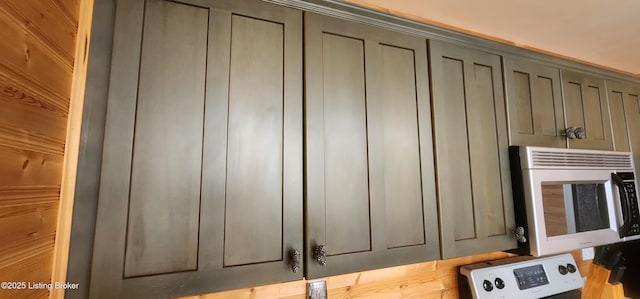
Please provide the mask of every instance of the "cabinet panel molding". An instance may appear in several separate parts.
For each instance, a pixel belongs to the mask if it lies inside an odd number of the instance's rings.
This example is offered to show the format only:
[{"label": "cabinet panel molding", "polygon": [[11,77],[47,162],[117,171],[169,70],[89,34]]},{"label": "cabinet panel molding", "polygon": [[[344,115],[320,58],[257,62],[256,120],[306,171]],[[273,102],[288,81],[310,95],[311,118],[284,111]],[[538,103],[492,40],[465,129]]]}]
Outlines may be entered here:
[{"label": "cabinet panel molding", "polygon": [[572,148],[591,149],[609,150],[613,149],[613,145],[609,112],[609,106],[605,90],[604,80],[584,74],[571,72],[563,70],[561,73],[562,79],[563,96],[565,105],[566,127],[581,127],[585,129],[586,133],[586,139],[568,139],[568,147]]},{"label": "cabinet panel molding", "polygon": [[501,80],[501,60],[499,56],[436,41],[430,41],[430,51],[432,67],[434,122],[438,193],[440,206],[440,223],[443,259],[488,251],[512,249],[516,244],[510,233],[514,226],[514,222],[508,153],[508,141],[507,124]]},{"label": "cabinet panel molding", "polygon": [[302,174],[302,15],[300,11],[257,1],[183,1],[147,0],[118,2],[106,122],[90,291],[91,298],[133,297],[138,298],[176,297],[239,287],[301,279],[303,268],[294,273],[289,264],[288,252],[302,249]]},{"label": "cabinet panel molding", "polygon": [[505,66],[505,80],[510,132],[510,145],[529,145],[559,147],[566,147],[566,139],[561,133],[565,129],[561,88],[560,71],[556,68],[531,62],[515,56],[506,56],[504,60]]},{"label": "cabinet panel molding", "polygon": [[[421,261],[437,258],[438,246],[430,119],[426,40],[318,15],[307,13],[305,17],[306,125],[307,176],[306,243],[307,277],[311,278]],[[315,248],[320,245],[327,246],[327,265],[322,267],[314,257]]]}]

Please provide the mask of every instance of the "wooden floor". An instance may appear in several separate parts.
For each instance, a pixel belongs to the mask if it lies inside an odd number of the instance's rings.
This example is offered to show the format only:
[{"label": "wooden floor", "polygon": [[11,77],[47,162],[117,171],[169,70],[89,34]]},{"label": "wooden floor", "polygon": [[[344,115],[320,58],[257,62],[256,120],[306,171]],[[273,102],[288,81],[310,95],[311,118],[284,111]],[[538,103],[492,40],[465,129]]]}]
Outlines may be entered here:
[{"label": "wooden floor", "polygon": [[[78,0],[53,0],[31,1],[0,0],[0,281],[49,282],[51,278],[52,264],[63,162],[77,27]],[[31,290],[21,291],[0,290],[0,298],[40,298],[48,296],[48,290]]]}]

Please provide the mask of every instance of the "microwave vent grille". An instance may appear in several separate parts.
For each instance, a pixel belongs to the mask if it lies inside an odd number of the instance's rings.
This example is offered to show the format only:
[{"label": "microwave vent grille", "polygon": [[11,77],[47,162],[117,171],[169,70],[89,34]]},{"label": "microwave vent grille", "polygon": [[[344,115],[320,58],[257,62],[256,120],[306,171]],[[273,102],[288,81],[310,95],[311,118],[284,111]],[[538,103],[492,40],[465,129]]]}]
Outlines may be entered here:
[{"label": "microwave vent grille", "polygon": [[604,153],[592,153],[570,152],[549,151],[537,150],[533,150],[531,153],[531,159],[532,167],[565,167],[588,168],[626,169],[632,169],[633,167],[632,157],[627,153],[614,153],[610,152]]}]

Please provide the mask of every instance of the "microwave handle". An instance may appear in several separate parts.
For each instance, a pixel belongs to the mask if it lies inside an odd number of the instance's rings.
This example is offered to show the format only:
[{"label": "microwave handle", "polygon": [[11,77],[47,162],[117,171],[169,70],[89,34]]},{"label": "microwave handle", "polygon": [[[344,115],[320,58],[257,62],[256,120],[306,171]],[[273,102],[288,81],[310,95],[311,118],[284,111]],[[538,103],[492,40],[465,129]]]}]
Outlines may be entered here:
[{"label": "microwave handle", "polygon": [[622,202],[621,206],[623,211],[623,225],[619,227],[619,235],[622,237],[627,236],[631,228],[631,208],[627,191],[624,185],[623,180],[618,174],[612,172],[612,180],[614,184],[618,187]]}]

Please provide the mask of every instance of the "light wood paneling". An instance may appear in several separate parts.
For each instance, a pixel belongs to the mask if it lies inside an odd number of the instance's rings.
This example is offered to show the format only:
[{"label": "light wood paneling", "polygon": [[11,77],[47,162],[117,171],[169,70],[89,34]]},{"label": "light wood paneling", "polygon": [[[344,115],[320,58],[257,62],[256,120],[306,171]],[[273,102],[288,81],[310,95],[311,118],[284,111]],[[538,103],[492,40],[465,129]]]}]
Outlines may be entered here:
[{"label": "light wood paneling", "polygon": [[[499,252],[485,254],[447,260],[443,260],[367,271],[327,277],[328,298],[414,298],[437,299],[459,299],[457,288],[457,276],[458,266],[478,262],[508,257],[509,253]],[[307,280],[293,282],[243,289],[197,296],[185,297],[181,299],[229,299],[274,298],[301,299],[305,298]]]},{"label": "light wood paneling", "polygon": [[[0,268],[0,281],[23,281],[35,283],[50,283],[52,267],[53,245],[53,241],[49,248],[35,252],[26,259],[16,260],[13,264]],[[0,289],[0,298],[23,299],[44,298],[48,297],[49,292],[46,288],[44,289],[7,290]]]},{"label": "light wood paneling", "polygon": [[[329,298],[411,298],[434,299],[458,299],[458,267],[462,265],[504,258],[513,256],[504,252],[493,252],[484,254],[446,260],[435,261],[340,275],[326,278]],[[238,299],[271,298],[304,299],[306,292],[306,280],[248,288],[196,296],[184,297],[180,299]],[[591,260],[582,261],[581,251],[577,250],[572,253],[583,278],[588,272]]]},{"label": "light wood paneling", "polygon": [[42,247],[52,248],[56,225],[58,200],[39,203],[15,205],[0,205],[0,227],[3,228],[0,234],[0,268],[9,264],[18,257],[28,258],[30,253],[35,249]]},{"label": "light wood paneling", "polygon": [[32,151],[13,148],[5,145],[0,145],[0,180],[2,186],[17,186],[40,185],[60,185],[62,170],[62,156],[50,155]]},{"label": "light wood paneling", "polygon": [[[90,37],[93,7],[93,0],[83,0],[79,9],[81,17],[78,21],[78,33],[76,39],[74,66],[71,97],[70,101],[66,133],[66,139],[62,179],[60,191],[60,204],[59,208],[53,262],[52,282],[67,282],[67,271],[69,254],[72,216],[78,163],[81,126],[82,122],[82,113],[84,105],[85,88],[87,72],[87,62]],[[50,290],[50,298],[63,298],[66,291],[62,288]],[[64,1],[68,3],[79,3],[76,1]]]},{"label": "light wood paneling", "polygon": [[21,77],[14,76],[10,73],[4,73],[0,71],[0,126],[9,126],[30,132],[36,132],[54,140],[58,143],[64,143],[67,117],[68,112],[67,99],[53,95],[46,91],[32,85],[26,80],[21,81]]},{"label": "light wood paneling", "polygon": [[[78,0],[13,1],[9,0],[0,0],[0,82],[0,228],[0,281],[22,281],[47,283],[51,281],[52,260],[57,221],[59,197],[71,83],[71,77],[74,59]],[[0,291],[0,298],[43,298],[49,296],[48,289],[30,290]]]},{"label": "light wood paneling", "polygon": [[0,64],[5,68],[10,70],[34,84],[51,92],[60,96],[69,99],[71,84],[72,66],[54,54],[50,48],[46,46],[33,36],[29,30],[19,25],[16,20],[3,9],[0,9],[0,29],[0,40],[11,41],[11,43],[7,42],[0,43]]},{"label": "light wood paneling", "polygon": [[64,12],[52,1],[22,1],[0,0],[0,5],[23,26],[29,30],[35,37],[52,50],[54,55],[58,55],[67,65],[71,66],[73,65],[75,50],[75,40],[77,28],[77,19],[73,20],[66,17]]}]

